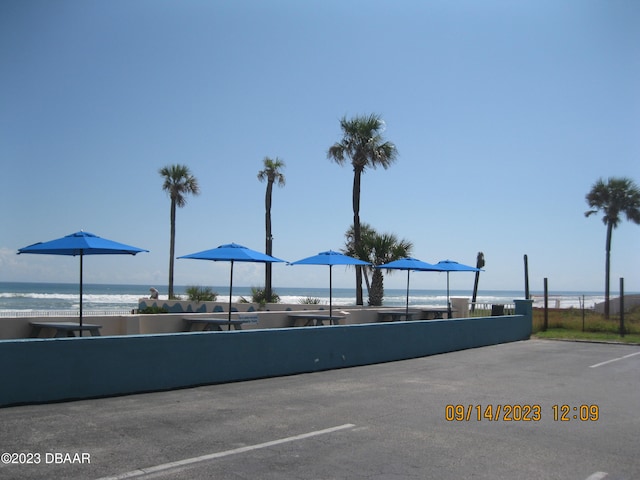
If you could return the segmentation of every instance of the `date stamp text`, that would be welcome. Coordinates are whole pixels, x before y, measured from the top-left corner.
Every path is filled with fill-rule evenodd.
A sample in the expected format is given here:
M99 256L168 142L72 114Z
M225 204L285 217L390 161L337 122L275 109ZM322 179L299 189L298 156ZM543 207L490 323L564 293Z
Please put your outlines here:
M484 405L466 404L446 404L445 409L445 420L451 422L487 421L492 422L537 422L542 420L545 415L549 414L554 421L570 422L568 421L589 422L598 421L600 416L600 410L598 405L589 405L583 404L574 406L565 404L552 405L550 409L546 411L538 404L490 404Z

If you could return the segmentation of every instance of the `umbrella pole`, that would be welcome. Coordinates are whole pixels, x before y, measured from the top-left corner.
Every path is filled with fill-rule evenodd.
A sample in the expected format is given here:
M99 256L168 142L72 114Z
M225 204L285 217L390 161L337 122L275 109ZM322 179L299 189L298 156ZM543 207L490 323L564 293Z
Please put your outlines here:
M448 318L450 319L452 315L450 299L449 298L449 271L447 271L447 302L448 314Z
M332 265L329 265L330 277L330 317L332 317ZM331 325L332 321L331 318L330 318L329 322Z
M228 330L232 329L231 328L231 320L232 298L233 276L233 270L234 262L235 261L231 260L230 284L229 295L229 302L228 323Z
M80 327L79 336L82 337L83 333L82 329L83 323L83 254L81 250L80 257L80 280L79 293L80 297L79 312L79 323Z
M407 269L407 286L406 305L406 317L408 320L408 313L409 295L409 281L410 271L411 270Z

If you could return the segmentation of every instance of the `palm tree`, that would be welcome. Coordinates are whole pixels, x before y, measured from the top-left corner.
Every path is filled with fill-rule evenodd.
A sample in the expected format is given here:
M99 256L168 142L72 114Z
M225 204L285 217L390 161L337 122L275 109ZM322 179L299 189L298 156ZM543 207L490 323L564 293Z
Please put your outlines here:
M396 235L389 233L384 233L380 234L367 223L362 223L362 240L358 251L354 251L353 232L353 225L346 235L347 241L345 247L344 253L363 259L375 265L379 265L410 256L413 248L413 243L405 239L399 240ZM381 306L384 295L383 275L382 270L373 267L366 267L365 276L369 294L369 298L368 302L369 306ZM369 285L367 272L372 274L371 284Z
M364 248L369 248L371 252L370 262L375 265L379 265L401 259L410 256L414 245L409 241L404 239L400 240L393 234L389 233L382 234L376 234L366 240L369 244ZM371 287L369 295L369 306L381 306L384 295L383 275L382 269L369 267L372 271L372 276Z
M475 278L472 298L471 307L471 311L474 312L475 310L477 295L479 279L480 272L479 270L475 272ZM476 268L480 269L485 266L485 261L483 252L478 252L477 257ZM527 294L527 300L528 298L528 292Z
M277 157L274 160L268 157L263 158L264 169L259 172L257 176L260 181L267 181L265 200L265 222L266 242L265 253L272 256L272 234L271 217L272 195L272 189L275 182L280 186L284 186L286 181L285 177L280 170L285 167L285 163ZM265 286L264 295L267 301L271 301L272 293L272 264L266 261L265 266Z
M379 115L372 114L367 116L358 116L349 120L345 116L341 119L340 124L343 134L342 140L329 148L327 158L333 160L340 165L344 164L348 158L353 166L354 176L352 196L353 214L354 243L356 252L361 242L360 205L361 177L367 167L376 168L380 166L386 169L397 159L397 151L394 144L383 139L382 134L385 124ZM358 266L356 270L356 305L363 305L362 284L362 269Z
M347 255L369 261L369 250L363 246L372 243L367 239L377 234L374 228L370 224L363 222L361 225L361 240L360 245L356 251L354 229L353 224L345 234L346 239L345 243L345 247L341 252ZM368 274L368 269L364 269L363 274L367 291L370 292L370 283Z
M601 210L604 214L602 219L607 228L606 240L605 293L605 318L609 319L610 279L610 258L612 231L620 222L620 214L624 212L628 220L640 225L640 188L629 178L619 178L612 177L605 182L602 178L594 183L590 191L586 196L586 200L591 210L585 212L586 218Z
M178 164L163 167L159 170L159 174L164 178L163 189L169 196L171 201L170 214L171 231L170 236L170 253L168 294L169 298L174 298L173 284L174 270L175 244L176 207L183 208L186 204L186 196L189 194L198 195L200 192L197 179L193 176L187 166Z

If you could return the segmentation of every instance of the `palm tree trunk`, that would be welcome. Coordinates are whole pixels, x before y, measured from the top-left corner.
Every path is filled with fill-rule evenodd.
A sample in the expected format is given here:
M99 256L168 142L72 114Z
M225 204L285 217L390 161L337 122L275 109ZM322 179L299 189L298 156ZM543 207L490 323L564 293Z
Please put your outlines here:
M273 182L270 178L267 185L265 200L265 206L266 210L265 217L266 247L264 252L268 255L272 256L272 242L271 219L272 189ZM266 261L265 266L265 298L268 303L271 299L272 295L272 264Z
M605 276L605 305L604 307L605 319L609 320L610 314L610 259L611 245L613 225L610 221L607 224L606 251L606 258L605 267L606 271Z
M471 311L474 312L475 310L477 295L480 271L475 271L475 278L473 291L471 307ZM482 252L479 252L477 256L476 268L481 269L484 265L484 256ZM526 254L525 257L526 259Z
M169 272L168 297L170 299L174 298L173 281L174 283L174 269L175 247L175 238L176 216L176 202L173 197L171 200L170 225L171 223L170 240L170 249Z
M354 233L354 247L355 251L359 251L361 243L361 231L359 211L360 207L360 196L361 176L362 170L354 166L353 200L352 198L354 217L353 221ZM356 266L356 305L363 305L362 276L362 266Z
M365 285L367 289L367 292L370 292L371 286L368 274L370 269L367 267L362 270L363 277L365 282Z
M369 306L381 306L384 294L383 277L382 271L379 269L375 269L372 276L372 280L371 287L369 293Z

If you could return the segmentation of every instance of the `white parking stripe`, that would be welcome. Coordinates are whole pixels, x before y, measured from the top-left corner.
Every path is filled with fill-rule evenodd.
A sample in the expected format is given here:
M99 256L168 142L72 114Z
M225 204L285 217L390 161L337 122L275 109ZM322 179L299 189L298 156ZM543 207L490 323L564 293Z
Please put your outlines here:
M181 460L136 470L110 477L104 477L97 480L121 480L143 476L196 463L228 456L236 454L269 447L281 444L305 439L338 431L355 427L354 423L342 425L321 430L284 438L254 445L247 446L234 449Z
M601 480L607 477L609 475L605 472L595 472L584 480Z
M603 362L596 364L590 366L590 368L594 368L610 363L625 359L636 355L640 355L640 352L634 352L636 353L629 354L622 357L616 358Z

